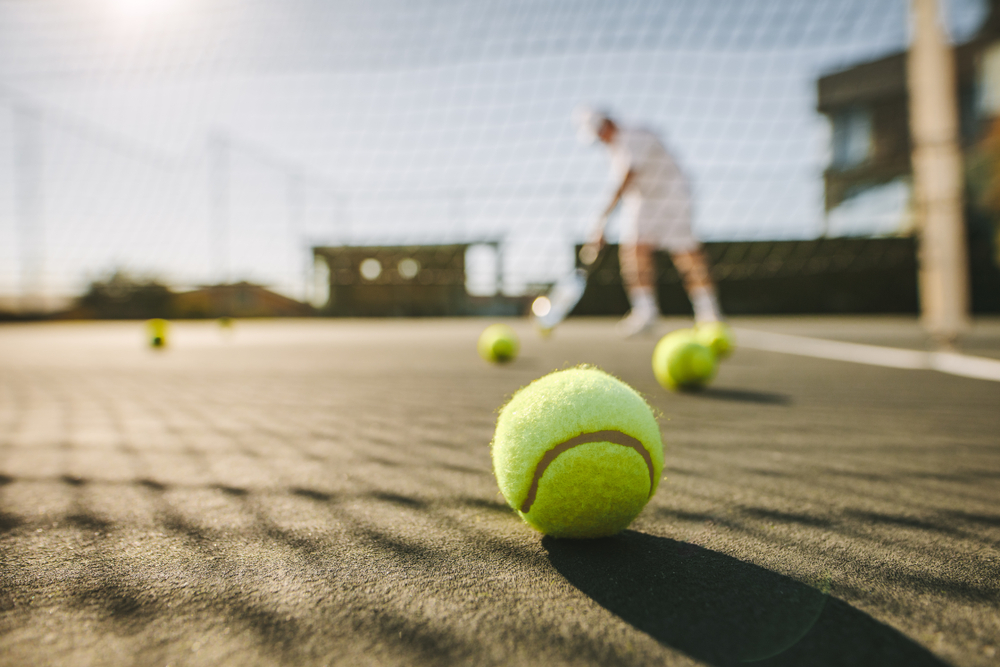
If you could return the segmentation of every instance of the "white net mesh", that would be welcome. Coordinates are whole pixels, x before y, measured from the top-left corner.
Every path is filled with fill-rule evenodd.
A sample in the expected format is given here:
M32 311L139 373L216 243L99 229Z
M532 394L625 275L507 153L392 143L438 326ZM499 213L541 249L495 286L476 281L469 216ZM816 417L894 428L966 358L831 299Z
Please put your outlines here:
M360 2L229 0L0 0L0 295L79 293L93 277L120 267L182 286L247 279L296 297L308 297L309 248L314 245L375 245L503 241L504 291L516 294L532 283L551 281L572 264L572 245L582 240L609 192L608 160L601 149L577 144L569 116L580 102L610 107L623 121L656 128L692 180L696 200L695 229L703 240L812 238L825 233L888 233L893 223L864 210L832 229L824 215L822 173L829 160L829 125L816 111L816 76L845 65L905 48L908 30L905 0L772 0L587 2L556 0L514 2L367 0ZM970 36L986 14L979 0L944 2L953 39ZM490 254L478 248L479 259L470 258L472 289L488 292L493 284Z

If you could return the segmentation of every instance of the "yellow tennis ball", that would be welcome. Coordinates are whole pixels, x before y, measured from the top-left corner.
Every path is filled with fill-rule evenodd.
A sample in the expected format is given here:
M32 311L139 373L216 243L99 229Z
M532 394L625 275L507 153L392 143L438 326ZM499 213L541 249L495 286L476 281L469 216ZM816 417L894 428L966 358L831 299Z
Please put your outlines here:
M155 318L147 321L146 325L148 342L151 347L156 348L161 348L166 347L168 339L168 334L169 324L167 320Z
M491 448L495 475L504 498L527 523L539 531L555 537L590 538L609 536L626 528L641 511L657 488L663 469L663 447L658 424L648 403L629 385L595 368L583 366L546 375L518 391L500 412Z
M735 339L731 329L725 322L712 322L697 325L695 332L695 337L698 342L710 348L716 356L717 359L722 359L730 356L735 347Z
M484 360L495 363L504 363L512 360L517 356L519 349L519 338L512 328L504 324L495 324L486 328L479 337L477 347L479 354Z
M692 329L682 329L670 333L663 337L655 347L652 359L652 368L657 381L665 388L674 390L699 388L711 381L717 371L717 360L711 349L697 341L695 333Z

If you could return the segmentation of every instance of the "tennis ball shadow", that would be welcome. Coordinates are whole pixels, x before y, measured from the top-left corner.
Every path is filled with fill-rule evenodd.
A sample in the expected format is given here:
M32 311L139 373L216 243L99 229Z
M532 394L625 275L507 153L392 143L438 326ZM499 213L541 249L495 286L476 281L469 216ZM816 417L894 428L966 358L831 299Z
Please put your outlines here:
M752 403L771 405L790 405L792 401L789 396L782 394L768 392L726 388L716 387L707 387L700 393L706 398L729 401Z
M942 666L946 664L904 635L823 591L830 583L818 581L816 587L695 545L627 530L614 537L597 540L563 540L546 537L541 540L552 564L569 582L606 609L663 644L714 666L753 665L820 666L875 664L886 666Z

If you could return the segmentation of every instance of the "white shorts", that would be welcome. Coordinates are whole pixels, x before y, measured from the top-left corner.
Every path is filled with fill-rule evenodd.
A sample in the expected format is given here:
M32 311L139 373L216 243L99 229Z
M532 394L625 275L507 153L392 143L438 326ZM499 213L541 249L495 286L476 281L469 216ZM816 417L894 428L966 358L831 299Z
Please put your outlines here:
M680 253L689 252L700 247L700 243L693 233L691 227L691 202L687 196L675 196L670 198L658 199L632 199L624 202L620 225L620 245L643 244L666 250L671 253Z

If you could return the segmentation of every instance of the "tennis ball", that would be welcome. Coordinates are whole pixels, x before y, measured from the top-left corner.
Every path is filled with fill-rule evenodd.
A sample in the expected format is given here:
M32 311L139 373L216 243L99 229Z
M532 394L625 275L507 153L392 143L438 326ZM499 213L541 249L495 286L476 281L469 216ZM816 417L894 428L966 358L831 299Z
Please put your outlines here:
M716 356L717 359L722 359L730 356L735 346L735 341L733 333L730 327L725 322L713 322L696 325L695 333L695 337L698 342L710 348Z
M706 385L714 376L717 369L717 360L711 349L697 341L695 332L690 329L682 329L670 333L663 337L655 347L652 359L652 368L657 381L665 388L674 390L681 389L694 389Z
M147 321L146 326L149 345L154 348L162 348L167 346L168 323L165 319L155 318Z
M512 328L504 324L495 324L486 328L479 337L477 346L479 354L484 360L495 363L504 363L512 360L517 356L519 349L519 339Z
M647 402L627 384L595 368L583 366L551 373L520 389L500 412L491 448L495 475L504 498L527 523L539 531L555 537L588 538L608 536L621 531L631 523L655 492L663 470L663 447L657 422Z

